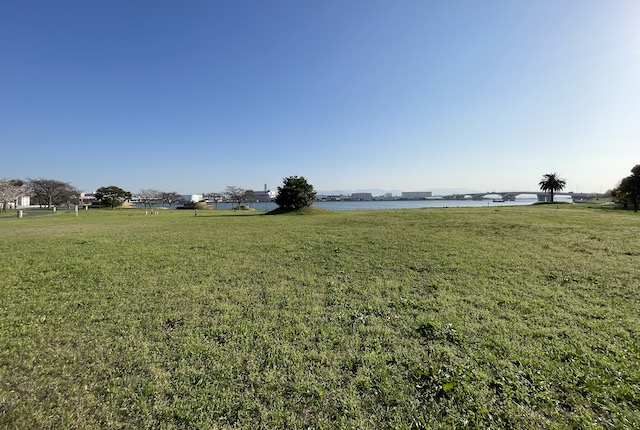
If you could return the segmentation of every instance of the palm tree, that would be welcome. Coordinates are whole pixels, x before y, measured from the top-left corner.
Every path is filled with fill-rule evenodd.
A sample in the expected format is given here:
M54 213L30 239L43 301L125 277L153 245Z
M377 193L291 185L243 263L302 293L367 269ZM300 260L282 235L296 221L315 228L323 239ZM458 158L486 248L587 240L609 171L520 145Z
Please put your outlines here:
M550 202L553 203L554 199L554 192L561 191L565 188L566 184L566 180L559 178L556 173L544 174L542 179L539 183L540 189L545 192L550 192Z

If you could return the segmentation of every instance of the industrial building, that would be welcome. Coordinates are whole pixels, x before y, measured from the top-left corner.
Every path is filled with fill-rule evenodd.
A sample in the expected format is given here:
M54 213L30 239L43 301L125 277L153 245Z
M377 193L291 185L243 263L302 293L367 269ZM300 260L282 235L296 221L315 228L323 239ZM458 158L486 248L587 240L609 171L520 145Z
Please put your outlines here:
M424 199L432 197L432 192L426 191L422 191L418 192L402 192L401 197L402 199L411 200L417 200Z

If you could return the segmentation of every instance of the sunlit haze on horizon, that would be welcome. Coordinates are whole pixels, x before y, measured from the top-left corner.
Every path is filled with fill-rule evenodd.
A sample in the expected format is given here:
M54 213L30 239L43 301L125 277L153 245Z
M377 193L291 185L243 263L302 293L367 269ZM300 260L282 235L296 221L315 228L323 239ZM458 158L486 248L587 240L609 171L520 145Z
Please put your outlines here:
M81 1L7 0L0 3L0 142L2 150L1 178L50 178L65 181L86 192L112 184L134 192L147 187L186 194L222 191L229 184L253 189L276 188L285 176L302 175L318 190L491 191L536 191L543 173L557 173L567 181L566 191L602 192L614 187L640 160L640 2L633 0L544 0L529 2L489 1L278 1Z

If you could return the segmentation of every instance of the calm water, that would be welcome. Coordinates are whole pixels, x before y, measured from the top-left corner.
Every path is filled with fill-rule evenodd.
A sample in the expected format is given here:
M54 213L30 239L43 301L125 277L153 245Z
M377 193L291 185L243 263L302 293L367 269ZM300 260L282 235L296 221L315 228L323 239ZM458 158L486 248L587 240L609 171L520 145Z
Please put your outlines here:
M379 210L392 209L454 207L494 207L524 205L530 205L538 201L535 199L518 199L517 201L500 203L494 202L491 200L483 200L479 201L471 200L431 200L409 201L341 201L315 202L313 206L333 211L346 210ZM277 208L276 203L254 203L250 206L256 210L267 211ZM233 204L227 203L210 204L217 209L231 209Z
M513 206L530 205L537 202L537 198L524 197L515 201L501 202L495 202L491 199L477 200L429 200L385 201L339 201L315 202L313 206L332 211L349 210L374 210L397 209L428 208L465 207L494 207ZM269 211L277 208L276 204L272 202L266 203L252 203L251 207L257 210L264 211ZM235 205L230 203L211 203L211 206L217 209L226 210L232 209ZM571 202L572 200L570 196L556 196L557 202ZM136 207L142 208L143 204L135 204ZM166 207L162 205L156 205L159 207Z

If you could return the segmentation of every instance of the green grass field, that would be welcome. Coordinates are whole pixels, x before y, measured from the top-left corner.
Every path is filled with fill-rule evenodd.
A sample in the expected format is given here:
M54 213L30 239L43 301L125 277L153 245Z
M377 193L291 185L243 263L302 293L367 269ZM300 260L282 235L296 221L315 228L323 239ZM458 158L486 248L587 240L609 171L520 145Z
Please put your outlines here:
M0 217L0 428L37 429L79 428L182 429L354 428L640 429L640 214L556 205L523 207L334 212L325 214L265 216L257 213L167 211L145 216L142 210L102 210L29 217Z

